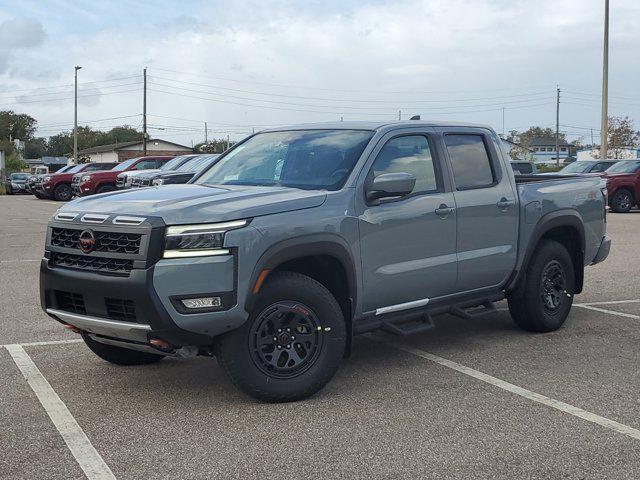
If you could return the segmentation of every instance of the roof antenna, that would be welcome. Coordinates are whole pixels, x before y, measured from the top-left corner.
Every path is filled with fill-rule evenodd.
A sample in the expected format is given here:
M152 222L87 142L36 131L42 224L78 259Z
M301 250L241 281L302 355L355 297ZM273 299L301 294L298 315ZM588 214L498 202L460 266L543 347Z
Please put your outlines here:
M421 118L421 116L419 115L415 115L411 117L410 120L420 120Z

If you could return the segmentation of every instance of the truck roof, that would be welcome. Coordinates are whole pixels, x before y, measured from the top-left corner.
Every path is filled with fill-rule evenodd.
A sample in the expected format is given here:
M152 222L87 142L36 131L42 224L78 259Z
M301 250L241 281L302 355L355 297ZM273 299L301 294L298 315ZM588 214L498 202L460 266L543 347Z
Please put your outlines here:
M462 122L440 121L416 120L407 120L405 121L345 121L309 123L286 125L262 130L262 132L293 130L324 129L364 130L369 130L374 131L386 128L392 129L396 128L422 126L429 127L465 127L484 128L491 129L491 127L485 124L478 124Z

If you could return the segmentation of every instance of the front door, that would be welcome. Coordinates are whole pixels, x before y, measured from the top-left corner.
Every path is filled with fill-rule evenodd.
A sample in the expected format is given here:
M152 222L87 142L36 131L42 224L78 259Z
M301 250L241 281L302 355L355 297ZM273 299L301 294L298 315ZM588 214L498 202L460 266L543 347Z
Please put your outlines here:
M359 220L360 239L364 294L362 306L364 312L384 313L422 306L431 298L453 292L456 280L456 215L453 194L443 180L443 170L428 133L417 133L407 133L394 132L383 139L373 153L375 160L368 171L367 180L384 173L406 172L416 177L415 187L409 195L399 198L383 200L379 205L369 204L363 199Z
M443 137L452 172L457 216L457 236L458 278L456 290L461 292L501 285L513 271L516 264L518 216L515 188L509 175L504 171L500 159L501 151L496 145L488 131L483 129L462 129L455 131L445 131Z

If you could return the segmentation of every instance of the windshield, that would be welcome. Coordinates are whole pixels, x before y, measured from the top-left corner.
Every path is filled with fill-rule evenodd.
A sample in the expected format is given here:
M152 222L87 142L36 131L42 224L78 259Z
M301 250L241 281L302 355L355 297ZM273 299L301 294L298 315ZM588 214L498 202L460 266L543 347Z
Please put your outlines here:
M559 171L562 173L585 173L592 166L591 162L580 161L576 161L566 166Z
M184 156L178 156L174 158L163 164L160 168L161 171L171 171L176 169L188 158L190 158L190 156L182 155Z
M194 183L209 185L238 185L281 186L305 189L316 189L335 190L340 189L374 133L370 131L346 130L305 130L297 131L271 132L255 135L237 147L210 168Z
M126 169L130 166L136 161L139 159L135 158L121 162L111 170L118 171L122 171Z
M22 173L12 173L11 175L11 179L14 180L27 180L28 176L28 174Z
M68 172L74 167L71 165L67 166L65 166L54 173L63 173Z
M640 170L640 161L621 161L612 166L605 171L608 173L633 173Z
M211 165L219 155L206 155L200 156L190 161L183 165L180 169L181 170L189 172L197 172Z
M84 164L80 164L74 166L70 169L63 173L76 173L80 171L84 166Z

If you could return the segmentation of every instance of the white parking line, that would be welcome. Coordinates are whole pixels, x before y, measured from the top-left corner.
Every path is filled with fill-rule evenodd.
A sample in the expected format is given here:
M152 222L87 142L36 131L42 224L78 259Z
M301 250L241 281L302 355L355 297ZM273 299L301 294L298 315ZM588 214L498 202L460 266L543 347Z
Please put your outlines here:
M628 304L629 303L640 303L640 299L632 299L630 300L623 300L609 301L593 302L589 302L574 304L577 306L582 306L603 305Z
M452 361L416 348L389 341L378 339L366 333L366 337L400 350L428 360L504 390L532 401L536 402L609 429L640 441L640 430L631 427L555 399L550 398L473 369Z
M6 348L37 397L83 471L89 480L115 480L116 478L108 466L93 446L86 435L68 409L25 351L20 345L7 345Z
M0 263L13 263L32 262L39 262L42 260L40 259L16 259L12 260L0 260Z
M44 341L34 342L20 343L19 345L23 347L42 346L51 345L70 344L77 343L81 343L84 341L80 338L75 339L61 340ZM1 345L5 347L8 345Z
M576 304L577 307L586 309L599 312L618 316L635 319L640 319L640 316L623 312L619 312L615 311L584 304Z

